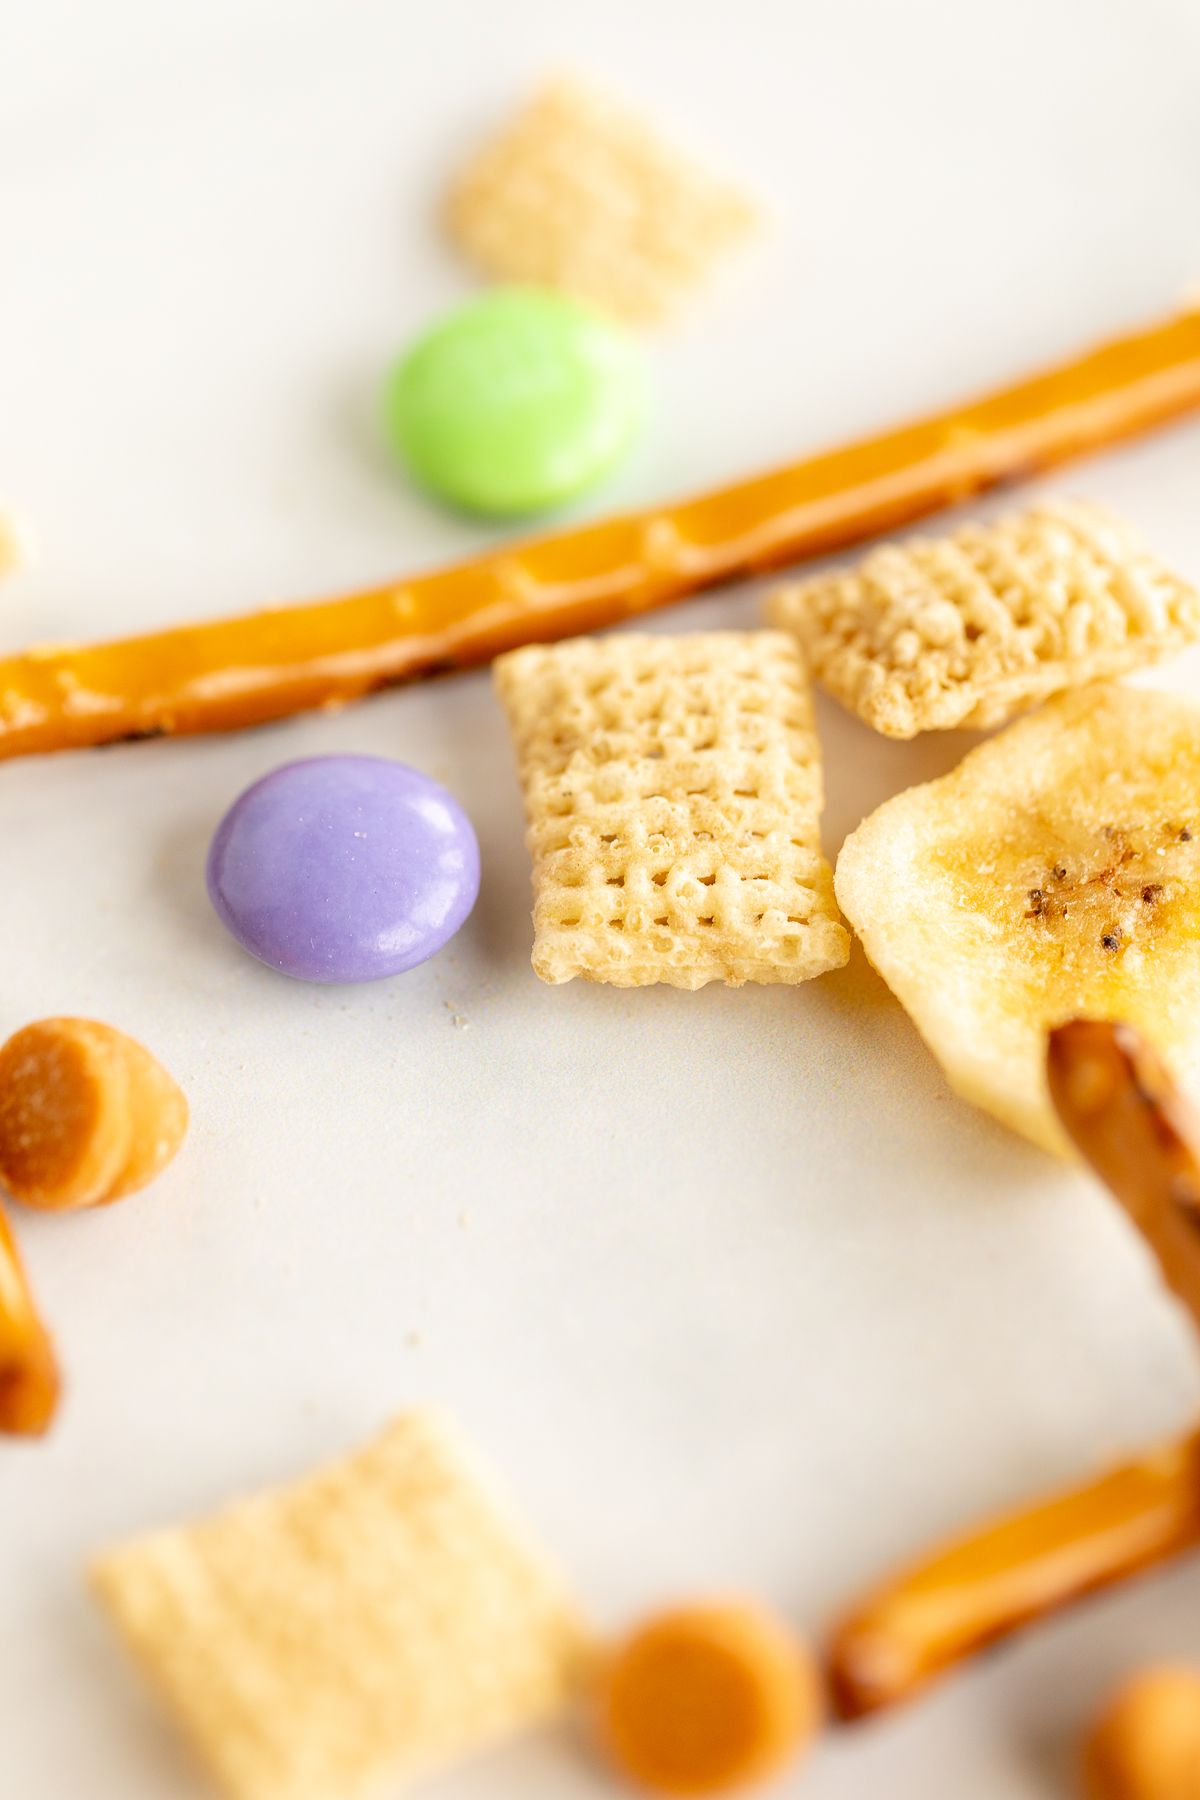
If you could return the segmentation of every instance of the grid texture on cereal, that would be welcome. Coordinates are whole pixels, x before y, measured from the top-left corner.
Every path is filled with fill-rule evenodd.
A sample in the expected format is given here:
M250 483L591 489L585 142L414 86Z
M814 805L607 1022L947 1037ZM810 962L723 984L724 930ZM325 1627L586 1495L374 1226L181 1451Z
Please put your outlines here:
M754 212L741 196L664 143L650 128L605 97L571 80L547 84L468 166L451 189L447 208L448 227L459 246L489 277L553 286L592 302L633 324L652 322L671 310L680 295L703 279L721 255L752 228Z
M1200 601L1195 590L1159 562L1126 527L1089 505L1057 502L987 525L971 525L951 536L882 545L853 568L791 585L771 599L770 620L797 633L817 679L843 703L884 734L905 738L925 729L990 726L1055 692L1154 662L1200 637Z
M554 984L577 976L624 986L664 983L693 990L711 981L797 983L845 963L849 947L818 838L823 783L808 684L796 643L783 632L722 632L684 636L621 635L518 650L498 661L496 678L516 743L533 861L535 972Z
M159 1689L212 1772L236 1800L348 1800L548 1715L571 1695L585 1654L584 1630L568 1597L442 1426L423 1415L401 1418L363 1450L284 1490L243 1501L192 1527L164 1532L104 1556L91 1571L96 1592L134 1655Z

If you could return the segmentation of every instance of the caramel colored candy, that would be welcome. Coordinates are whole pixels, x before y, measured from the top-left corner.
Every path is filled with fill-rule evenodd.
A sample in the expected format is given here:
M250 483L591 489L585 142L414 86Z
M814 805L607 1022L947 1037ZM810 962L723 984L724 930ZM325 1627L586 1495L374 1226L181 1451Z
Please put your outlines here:
M1141 1673L1116 1693L1098 1720L1085 1746L1085 1790L1090 1800L1200 1800L1200 1668L1164 1667Z
M604 1674L600 1699L600 1738L611 1761L624 1776L651 1792L673 1796L715 1795L767 1778L816 1733L822 1710L815 1667L805 1648L771 1615L746 1602L717 1602L668 1612L642 1626L615 1651Z
M188 1118L187 1100L175 1082L140 1044L105 1024L80 1019L54 1018L26 1026L0 1048L0 1184L18 1201L46 1210L71 1210L109 1203L145 1186L173 1158L185 1134Z

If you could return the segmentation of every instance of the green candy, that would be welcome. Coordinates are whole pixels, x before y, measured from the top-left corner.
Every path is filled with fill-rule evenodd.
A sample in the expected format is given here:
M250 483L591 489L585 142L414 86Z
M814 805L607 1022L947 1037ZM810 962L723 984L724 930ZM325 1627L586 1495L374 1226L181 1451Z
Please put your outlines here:
M386 416L390 437L416 478L434 494L462 509L495 518L525 516L554 507L593 485L619 460L637 434L647 409L641 359L630 340L592 307L554 292L515 287L495 289L468 303L425 334L398 364L387 387Z

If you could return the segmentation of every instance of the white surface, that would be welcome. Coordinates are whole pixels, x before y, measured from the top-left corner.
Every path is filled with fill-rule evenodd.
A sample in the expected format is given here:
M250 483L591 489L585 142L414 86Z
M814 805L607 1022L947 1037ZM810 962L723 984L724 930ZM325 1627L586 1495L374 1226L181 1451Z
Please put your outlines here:
M481 675L237 738L140 746L0 768L0 1034L59 1009L108 1018L149 1041L190 1093L195 1127L179 1164L148 1194L95 1217L18 1221L71 1380L68 1405L50 1443L0 1455L0 1788L6 1800L199 1800L207 1790L94 1619L77 1574L88 1550L309 1466L414 1400L445 1403L491 1456L605 1621L697 1587L748 1585L816 1629L867 1580L943 1532L1184 1425L1200 1397L1194 1346L1104 1199L951 1098L902 1014L861 962L802 991L550 991L533 979L518 796L498 710ZM969 392L1167 307L1200 273L1198 15L1187 0L710 4L226 0L0 3L0 491L37 526L38 566L0 589L0 643L101 633L385 578L486 541L419 500L387 464L372 420L380 370L417 323L471 288L430 223L437 186L460 152L542 70L565 63L606 78L770 199L775 228L759 254L650 351L661 404L645 447L596 508L685 490ZM450 784L478 823L486 865L479 910L446 954L393 984L338 992L289 984L243 958L209 913L200 882L205 841L233 794L281 759L350 747L408 758ZM820 1800L1001 1800L1065 1793L1072 1738L1115 1675L1145 1658L1200 1653L1200 1571L1192 1566L1098 1603L968 1674L896 1720L834 1739L784 1788ZM1069 472L1063 485L1119 506L1192 575L1200 577L1200 426ZM830 850L879 798L956 760L964 740L892 747L823 705ZM610 1791L568 1744L520 1746L434 1785L443 1800L566 1800ZM753 620L744 591L678 610L670 625Z

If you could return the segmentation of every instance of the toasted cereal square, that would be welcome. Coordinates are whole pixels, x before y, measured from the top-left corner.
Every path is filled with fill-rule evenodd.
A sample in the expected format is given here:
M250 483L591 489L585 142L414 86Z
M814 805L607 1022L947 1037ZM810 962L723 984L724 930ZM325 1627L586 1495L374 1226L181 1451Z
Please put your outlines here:
M543 87L496 138L482 149L453 185L447 201L447 224L457 246L491 278L562 288L633 324L657 321L706 276L723 253L751 230L756 215L746 200L668 146L648 127L611 100L572 80L559 79Z
M620 986L667 984L693 990L709 982L799 983L847 962L849 939L834 904L831 873L820 848L821 768L807 677L794 641L781 632L719 632L686 636L621 635L520 649L498 660L495 678L514 736L525 802L535 895L533 968L544 981L558 984L576 976Z
M1126 1021L1145 1032L1181 1079L1200 1074L1200 708L1176 696L1109 685L1073 691L976 748L951 774L888 800L847 839L837 863L836 894L877 969L905 1007L958 1092L1041 1145L1065 1152L1067 1141L1049 1102L1045 1071L1048 1029L1075 1016Z
M1054 693L1156 662L1200 638L1200 600L1195 589L1158 562L1128 528L1087 504L1059 502L937 539L919 537L875 548L857 567L796 583L776 594L769 605L770 622L794 631L807 652L814 675L836 698L883 734L903 739L932 728L991 727Z
M550 1714L571 1696L586 1654L585 1632L571 1601L456 1441L427 1415L403 1416L365 1448L285 1489L237 1502L204 1522L155 1535L102 1556L91 1571L95 1591L131 1652L156 1686L212 1773L235 1800L347 1800L452 1758Z

